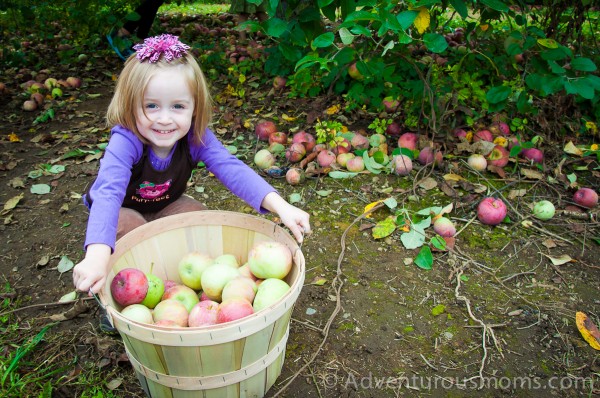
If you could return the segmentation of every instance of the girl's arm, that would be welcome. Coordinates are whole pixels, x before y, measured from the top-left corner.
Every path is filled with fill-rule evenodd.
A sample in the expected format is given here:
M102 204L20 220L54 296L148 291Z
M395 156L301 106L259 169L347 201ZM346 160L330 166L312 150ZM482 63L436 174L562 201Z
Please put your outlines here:
M278 214L282 221L290 230L298 242L302 243L305 234L310 234L311 230L309 220L310 217L308 213L290 204L286 201L276 192L271 192L265 196L262 202L262 207L270 211Z
M112 250L110 246L103 244L90 244L87 248L85 258L73 268L73 282L77 290L87 292L91 289L92 293L98 293L104 285L109 271L108 266L110 257Z

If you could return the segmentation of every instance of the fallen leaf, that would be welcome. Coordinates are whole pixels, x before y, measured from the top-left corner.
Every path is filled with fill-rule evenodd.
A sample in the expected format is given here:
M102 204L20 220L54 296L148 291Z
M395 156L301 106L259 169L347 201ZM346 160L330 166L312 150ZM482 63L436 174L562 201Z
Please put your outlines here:
M116 389L122 384L124 380L121 378L116 378L107 383L107 388L112 391Z
M570 141L570 142L566 144L564 148L564 152L565 152L568 154L579 156L583 156L583 152L578 148L574 145L572 141Z
M30 191L31 193L36 194L42 195L50 193L51 189L50 185L44 184L35 184L31 186Z
M526 189L518 189L514 190L510 190L507 196L507 199L512 200L518 197L522 197L526 195L527 191Z
M542 243L545 247L549 249L557 247L557 245L555 241L551 239L547 239L542 242Z
M4 211L8 211L14 209L22 198L24 197L24 194L21 193L21 194L14 197L6 201L6 202L4 205Z
M57 267L57 269L61 274L70 270L74 267L74 263L66 256L61 256L61 258Z
M454 182L460 181L465 179L461 176L456 174L450 173L443 176L443 177L445 181L456 181Z
M558 257L554 257L541 253L539 253L549 258L554 265L561 265L565 264L569 262L576 262L569 255L565 254Z
M8 185L13 188L24 188L25 186L25 184L22 178L18 177L16 177L10 180Z
M372 235L375 239L379 239L384 238L390 235L395 231L396 227L395 221L393 216L391 216L381 221L376 224L372 231Z
M521 167L520 172L525 178L531 179L542 180L545 176L540 172L532 169L522 168Z
M320 286L324 285L327 281L327 279L322 277L316 276L311 282L311 284L315 285Z
M431 177L427 177L419 182L418 186L426 190L427 191L437 187L438 184L436 180Z
M597 327L588 317L585 313L581 312L576 312L576 323L577 327L585 341L593 348L600 351L600 332Z
M367 213L372 209L379 204L383 202L383 201L380 200L380 201L373 202L365 206L363 213ZM371 213L370 213L366 215L365 218L371 218Z
M73 291L71 292L66 294L62 296L59 300L59 302L63 303L61 302L73 301L77 299L77 291Z

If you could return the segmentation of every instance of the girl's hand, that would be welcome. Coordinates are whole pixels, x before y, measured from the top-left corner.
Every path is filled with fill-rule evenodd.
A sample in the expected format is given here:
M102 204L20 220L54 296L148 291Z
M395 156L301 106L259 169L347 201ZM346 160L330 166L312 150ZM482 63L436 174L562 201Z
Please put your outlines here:
M80 291L98 293L105 284L108 272L107 268L111 252L111 248L103 244L92 244L87 247L86 255L84 259L73 268L73 282L76 289Z
M275 192L270 192L264 199L262 203L262 207L278 214L282 221L290 230L295 238L299 243L303 243L303 236L311 233L311 231L309 219L310 217L308 213L290 204Z

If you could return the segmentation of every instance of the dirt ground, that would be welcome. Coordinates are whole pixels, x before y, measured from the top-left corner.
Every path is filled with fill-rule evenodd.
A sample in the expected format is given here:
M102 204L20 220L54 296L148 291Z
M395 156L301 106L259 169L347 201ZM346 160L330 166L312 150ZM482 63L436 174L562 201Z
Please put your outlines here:
M350 180L338 180L325 176L309 178L301 186L291 187L282 179L266 177L285 196L298 192L303 196L298 205L310 212L314 232L302 246L307 266L306 282L294 309L283 372L267 396L300 397L502 397L593 396L600 393L600 357L582 338L575 324L575 311L583 311L597 323L600 318L598 220L563 211L545 224L535 220L530 228L522 226L518 214L530 214L526 204L541 198L551 199L560 210L569 206L572 193L559 184L551 185L539 180L471 177L499 188L511 183L527 192L511 200L512 223L490 228L473 219L477 202L485 193L457 187L462 197L453 199L439 189L447 172L468 174L457 160L430 172L437 186L424 188L418 184L424 173L414 171L410 177L364 174ZM2 354L6 356L62 314L63 319L48 331L39 346L29 354L19 372L28 373L40 365L61 368L53 377L53 397L100 396L91 394L89 380L103 380L116 398L144 396L118 337L99 332L97 307L92 300L61 305L55 304L62 296L73 291L70 271L58 272L65 259L77 263L81 258L87 212L79 198L97 171L98 159L91 153L107 138L103 117L121 64L111 54L99 52L92 66L51 65L58 76L76 72L85 80L82 88L66 93L67 101L57 111L53 121L32 125L39 113L21 111L18 88L12 85L13 94L0 98L0 187L0 202L4 207L0 231L4 244L0 264L3 289L0 296L4 301L1 313ZM434 252L433 270L422 270L411 261L418 251L405 249L396 233L378 241L371 236L373 221L363 220L353 223L367 204L393 195L400 207L414 209L455 204L450 216L459 231L453 252ZM244 160L250 160L256 145L251 128L243 128L243 121L255 122L259 116L289 114L299 117L285 128L309 128L308 115L321 114L335 99L290 101L284 93L270 93L269 83L263 81L256 91L265 93L241 106L233 100L218 104L214 126L225 143L237 145ZM197 171L187 192L213 209L253 212L204 170ZM578 180L600 190L598 174L580 172ZM37 184L48 184L52 190L46 194L33 194L30 189ZM375 211L372 220L379 221L391 214L386 208ZM370 122L355 114L349 125L364 125ZM573 260L557 266L550 260L568 255ZM48 165L65 165L65 171L51 172ZM65 157L77 149L91 152L81 156ZM556 164L551 157L545 168L550 175ZM17 206L11 207L11 200L20 196ZM41 393L32 386L29 397ZM324 330L334 311L331 327ZM10 141L12 132L20 141Z

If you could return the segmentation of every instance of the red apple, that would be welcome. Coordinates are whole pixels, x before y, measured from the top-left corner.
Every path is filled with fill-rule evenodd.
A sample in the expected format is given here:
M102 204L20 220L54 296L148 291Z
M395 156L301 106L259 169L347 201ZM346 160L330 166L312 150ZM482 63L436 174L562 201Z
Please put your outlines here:
M351 78L357 80L362 80L365 78L364 77L358 69L356 65L356 61L348 66L348 73Z
M520 153L520 156L535 163L542 163L544 158L543 152L539 149L535 148L525 148L527 149L523 149Z
M172 280L165 280L164 283L164 290L166 291L170 289L170 288L175 286L179 284L178 283Z
M276 90L281 90L285 88L287 81L287 80L285 77L277 76L273 78L273 88Z
M362 172L365 168L364 161L362 157L357 157L355 156L347 161L346 166L347 170L351 172Z
M268 141L270 145L274 143L279 143L283 145L287 145L288 137L286 133L282 132L274 132L269 135Z
M445 217L439 217L434 223L433 227L435 232L439 235L443 237L453 237L456 233L456 229L454 225L451 220Z
M509 158L509 151L501 145L496 145L492 150L487 156L488 164L499 167L504 167L508 164Z
M357 133L352 137L351 142L351 146L356 149L368 149L369 147L369 142L368 138L361 134Z
M110 289L113 299L122 306L127 306L133 304L140 304L144 299L148 290L148 280L143 271L135 268L124 268L116 274L111 283Z
M454 136L460 139L464 139L466 140L467 135L467 131L461 128L458 128L454 130Z
M307 153L311 152L314 148L316 144L316 140L314 136L311 134L303 130L296 132L292 137L292 142L295 143L299 143L303 144L305 148Z
M389 136L393 138L395 138L399 137L402 133L402 129L400 125L396 122L391 122L386 128L386 129L385 133Z
M414 150L417 148L418 136L417 134L409 132L408 132L401 135L398 140L398 147L402 148L406 148L410 150Z
M72 88L79 88L81 85L82 84L81 79L80 79L76 77L68 77L66 80L67 85Z
M503 122L496 122L489 127L490 132L495 136L506 136L510 135L510 128L507 123Z
M288 149L286 151L285 155L287 160L292 163L296 163L303 159L306 154L306 151L305 146L299 143L292 143Z
M348 153L341 153L337 155L336 160L336 161L340 166L345 167L346 167L348 160L349 160L355 157L354 153L350 153L352 152Z
M319 152L317 156L317 160L318 164L322 167L330 167L332 163L336 162L336 155L331 151L327 150L323 150Z
M413 168L412 161L408 156L404 155L398 155L393 158L392 162L393 166L393 170L397 175L404 176L409 175Z
M39 106L43 105L44 99L44 95L38 92L31 94L30 99L35 101L38 106Z
M585 208L594 208L598 203L599 198L597 193L593 189L589 188L579 188L575 193L573 197L573 201L578 205Z
M431 147L427 146L422 149L419 153L417 161L422 165L428 165L433 163L437 166L441 165L443 161L443 156L442 152Z
M396 99L390 96L384 98L382 102L386 111L390 113L396 111L396 110L399 106L400 102Z
M259 140L264 141L268 141L270 134L277 132L277 128L275 124L271 121L269 121L261 120L255 127L255 133Z
M492 133L488 130L483 129L485 130L480 130L476 132L473 136L473 142L483 141L487 141L491 142L493 141L493 137Z
M199 302L199 298L194 290L184 285L177 285L170 288L163 294L162 301L168 300L170 299L178 301L182 303L188 312L193 308L193 306Z
M237 297L246 298L251 304L254 299L256 293L257 287L255 281L249 278L241 276L238 276L227 283L224 287L222 293L222 301L225 301L230 298Z
M304 172L302 169L298 168L290 168L286 173L286 180L289 184L293 186L298 185L304 180Z
M27 100L23 102L22 108L23 110L28 111L33 111L37 109L38 105L36 101L34 100Z
M251 272L259 279L274 278L282 279L290 272L292 265L292 254L289 248L282 243L275 241L264 241L255 245L250 251L248 255L248 262Z
M173 299L167 299L158 303L152 313L153 315L153 319L155 323L159 322L170 321L181 327L185 327L188 326L189 311L186 308L180 301Z
M238 297L234 297L224 301L220 303L217 312L217 323L219 324L234 321L245 317L255 313L251 303L247 300L243 298Z
M189 314L188 319L188 327L197 327L202 326L213 325L217 323L217 311L219 306L218 302L210 300L204 300L206 301L201 301L193 307Z
M349 140L345 138L339 139L339 136L334 142L329 144L329 148L328 149L336 155L336 156L342 153L349 153L351 150L351 144Z
M487 197L482 200L478 206L477 211L477 216L480 222L487 225L495 225L499 224L503 221L507 214L507 209L505 203L500 199L493 198L491 197Z

